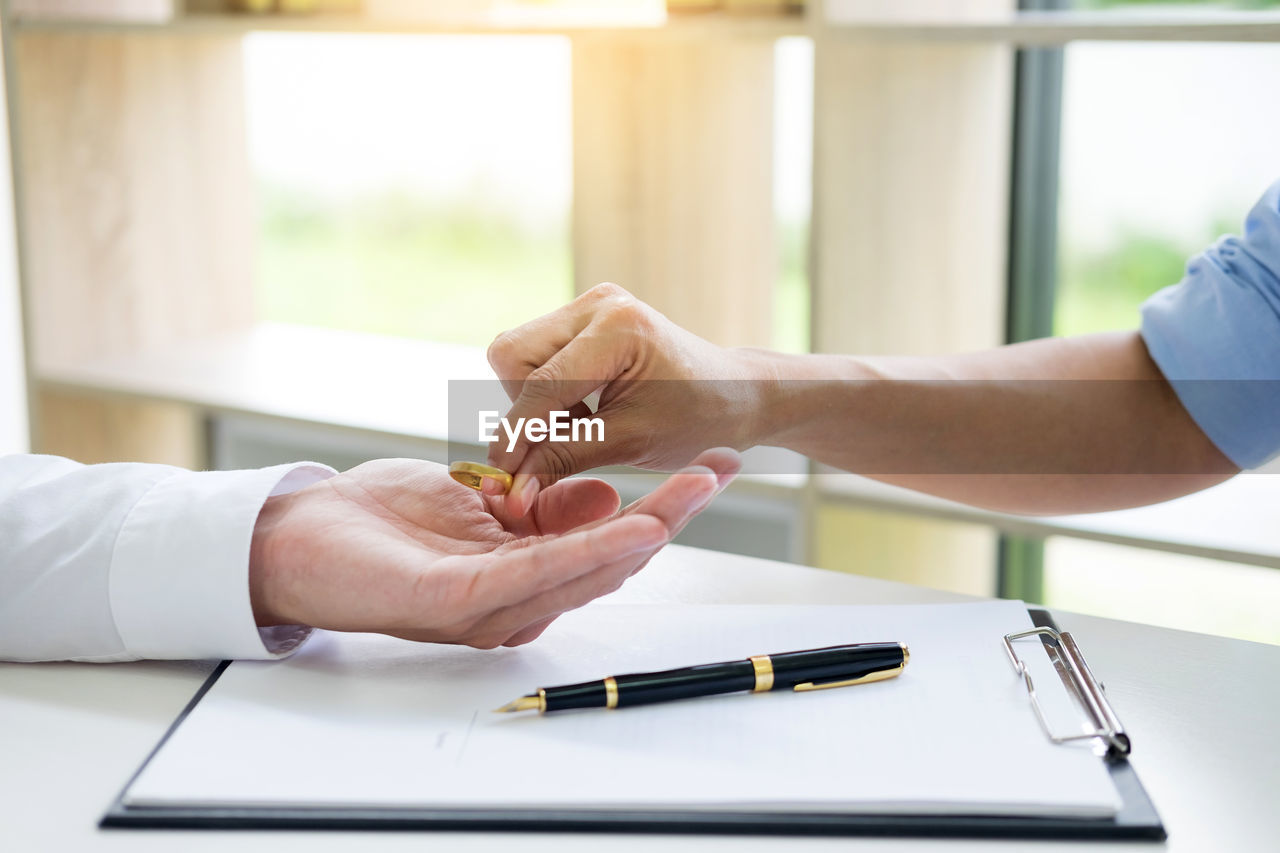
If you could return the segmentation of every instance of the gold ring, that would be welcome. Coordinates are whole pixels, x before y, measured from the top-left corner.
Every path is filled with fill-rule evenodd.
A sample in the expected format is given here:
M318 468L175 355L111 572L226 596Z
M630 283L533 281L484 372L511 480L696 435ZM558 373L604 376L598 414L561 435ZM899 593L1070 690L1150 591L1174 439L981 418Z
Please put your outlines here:
M618 687L616 681L613 677L608 677L603 680L606 694L606 708L611 709L617 708L618 704Z
M512 475L498 468L484 464L465 461L459 461L449 464L449 475L458 482L473 489L480 490L486 477L502 484L504 494L509 491L513 483Z

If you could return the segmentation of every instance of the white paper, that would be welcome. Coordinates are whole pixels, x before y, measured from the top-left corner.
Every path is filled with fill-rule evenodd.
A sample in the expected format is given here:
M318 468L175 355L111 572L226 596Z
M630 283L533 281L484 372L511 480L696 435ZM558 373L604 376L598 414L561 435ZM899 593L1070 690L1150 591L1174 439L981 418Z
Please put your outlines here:
M1002 634L1031 626L1024 606L1016 601L965 604L857 607L594 605L563 617L534 645L491 651L417 644L374 635L320 634L286 662L234 662L155 756L125 794L127 805L442 807L720 808L1109 817L1119 808L1118 796L1101 762L1087 745L1052 745L1041 731L1001 645ZM538 687L842 643L905 641L912 655L903 675L886 681L809 693L734 694L609 711L496 714L493 709ZM1025 656L1052 721L1078 725L1080 718L1047 656L1032 640Z

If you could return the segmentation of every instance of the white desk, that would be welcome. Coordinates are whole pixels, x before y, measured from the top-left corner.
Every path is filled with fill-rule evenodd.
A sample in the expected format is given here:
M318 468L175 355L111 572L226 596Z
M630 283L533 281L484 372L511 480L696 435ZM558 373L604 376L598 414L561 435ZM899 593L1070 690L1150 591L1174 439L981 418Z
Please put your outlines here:
M212 664L147 662L132 664L0 664L0 849L11 851L266 851L423 850L547 853L652 850L748 853L755 850L844 851L865 849L979 851L1001 846L991 841L771 837L613 836L534 834L102 831L95 828L99 817L212 668ZM1135 765L1170 834L1167 847L1176 851L1273 850L1280 828L1280 648L1076 615L1059 614L1059 625L1074 632L1133 737ZM713 603L907 603L961 600L958 595L687 548L671 547L616 595L626 601ZM1016 841L1006 849L1084 847ZM1104 849L1152 849L1117 843Z

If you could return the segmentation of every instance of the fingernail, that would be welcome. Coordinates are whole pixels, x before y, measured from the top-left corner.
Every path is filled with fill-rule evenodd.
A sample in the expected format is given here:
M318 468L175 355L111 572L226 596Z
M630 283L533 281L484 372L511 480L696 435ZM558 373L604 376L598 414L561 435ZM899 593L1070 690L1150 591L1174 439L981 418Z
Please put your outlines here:
M537 478L529 475L520 475L517 479L513 490L517 496L518 503L525 514L531 508L540 489L540 484ZM523 482L519 481L523 476Z

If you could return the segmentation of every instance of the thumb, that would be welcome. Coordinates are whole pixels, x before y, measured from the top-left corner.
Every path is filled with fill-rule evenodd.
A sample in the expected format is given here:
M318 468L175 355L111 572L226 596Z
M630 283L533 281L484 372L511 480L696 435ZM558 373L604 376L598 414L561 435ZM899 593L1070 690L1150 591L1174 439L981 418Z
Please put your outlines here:
M544 489L569 476L597 467L619 461L609 450L604 438L608 433L608 422L598 415L589 422L584 422L578 433L578 440L560 441L547 440L531 444L514 476L513 485L506 497L504 508L515 517L523 517L535 504L538 494Z
M519 424L522 419L546 419L555 411L569 411L572 418L591 417L590 409L583 403L593 392L604 389L621 377L632 359L630 353L632 342L616 334L611 336L601 334L598 323L593 323L544 364L529 372L521 384L519 393L506 416L511 423ZM522 471L531 443L525 434L518 438L513 446L494 445L489 449L489 463L510 472Z

